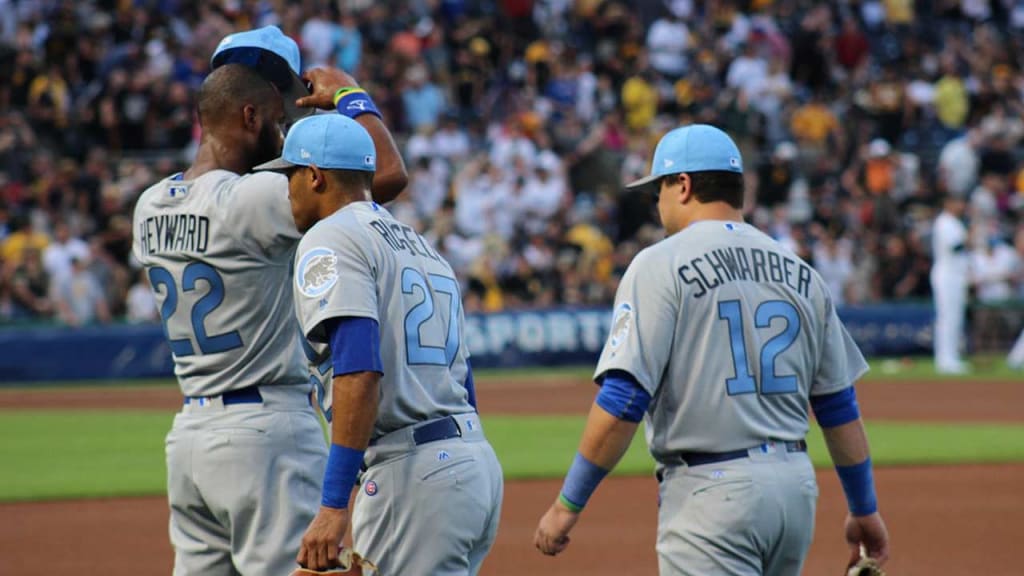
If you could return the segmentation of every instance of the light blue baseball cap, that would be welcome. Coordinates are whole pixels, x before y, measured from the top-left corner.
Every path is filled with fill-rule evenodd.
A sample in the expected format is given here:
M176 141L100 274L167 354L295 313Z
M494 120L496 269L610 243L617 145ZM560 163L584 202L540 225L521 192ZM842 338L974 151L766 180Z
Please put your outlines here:
M677 128L667 133L659 142L655 150L650 175L625 185L627 190L649 190L656 186L659 179L666 175L710 171L725 171L743 174L742 157L734 141L723 131L713 126L704 124L695 124Z
M276 171L284 171L297 166L309 166L314 165L322 169L336 169L366 171L372 172L376 170L376 152L374 143L368 132L357 121L336 113L319 114L299 120L290 129L285 140L281 157L257 166L253 170Z
M294 105L296 99L310 94L305 83L299 76L301 68L300 52L297 43L275 26L266 26L261 28L231 34L223 38L215 50L211 58L211 68L215 69L226 64L242 64L254 69L277 87L284 101L286 115L290 122L313 113L313 108L300 108Z

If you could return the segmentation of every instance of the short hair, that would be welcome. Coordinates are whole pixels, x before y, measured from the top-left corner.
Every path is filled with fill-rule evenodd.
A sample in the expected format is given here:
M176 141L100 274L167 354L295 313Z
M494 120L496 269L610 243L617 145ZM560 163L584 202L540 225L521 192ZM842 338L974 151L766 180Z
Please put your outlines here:
M357 195L363 191L371 191L375 172L360 170L324 169L324 173L328 174L337 186L347 193L352 193Z
M206 126L212 125L231 117L234 110L247 104L265 106L275 98L280 99L280 95L270 82L265 79L256 71L244 65L238 64L226 64L214 70L203 82L198 92L197 101L200 125Z
M722 201L739 210L743 207L745 187L743 174L730 171L699 171L687 173L690 177L692 191L697 200L703 203Z

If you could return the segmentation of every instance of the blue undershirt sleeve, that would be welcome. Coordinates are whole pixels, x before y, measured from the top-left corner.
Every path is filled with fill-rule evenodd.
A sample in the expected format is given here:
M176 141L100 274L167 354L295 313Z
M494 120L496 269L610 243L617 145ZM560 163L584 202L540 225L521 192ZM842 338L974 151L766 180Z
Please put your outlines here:
M860 416L854 387L850 386L837 392L811 397L810 403L820 426L824 428L833 428L857 420Z
M600 407L617 418L631 422L637 422L641 421L651 402L651 396L630 373L622 370L609 370L600 382L601 388L595 400Z
M324 323L330 346L335 377L342 375L360 372L373 372L384 373L380 349L380 331L378 322L372 318L346 316L328 319Z
M467 391L468 395L467 399L469 403L474 409L478 411L474 380L471 366L467 358L467 372L464 385Z

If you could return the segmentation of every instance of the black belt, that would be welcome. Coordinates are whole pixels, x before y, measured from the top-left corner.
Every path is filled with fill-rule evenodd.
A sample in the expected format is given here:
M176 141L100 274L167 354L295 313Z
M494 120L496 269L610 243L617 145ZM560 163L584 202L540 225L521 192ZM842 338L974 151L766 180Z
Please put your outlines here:
M221 400L224 405L255 403L263 403L263 398L259 391L258 385L252 385L247 387L226 392L220 395ZM203 405L210 397L190 397L186 396L183 404L188 405L194 402Z
M454 418L449 416L442 419L432 421L414 428L413 433L413 441L416 446L428 443L462 436L462 433Z
M681 452L673 455L668 460L673 461L677 460L688 466L697 466L728 461L748 457L750 449L723 452ZM753 447L753 449L759 449L763 452L768 453L772 445L778 448L784 447L787 452L807 452L807 446L804 440L797 441L774 441Z

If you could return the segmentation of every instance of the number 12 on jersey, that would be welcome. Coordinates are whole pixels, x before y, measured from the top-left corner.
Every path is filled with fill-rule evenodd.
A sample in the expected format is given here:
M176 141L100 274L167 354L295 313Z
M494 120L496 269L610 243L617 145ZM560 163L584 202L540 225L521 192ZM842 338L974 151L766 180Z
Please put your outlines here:
M760 393L766 395L797 393L798 389L797 375L780 375L776 373L775 362L777 357L791 346L799 335L801 326L800 317L796 309L791 303L781 300L763 301L756 309L754 319L756 328L769 328L775 318L785 319L785 329L764 343L760 352L759 372L761 377ZM749 367L741 302L737 300L721 301L718 306L719 318L725 321L728 326L735 376L726 380L727 391L730 396L754 393L758 392L757 385Z

